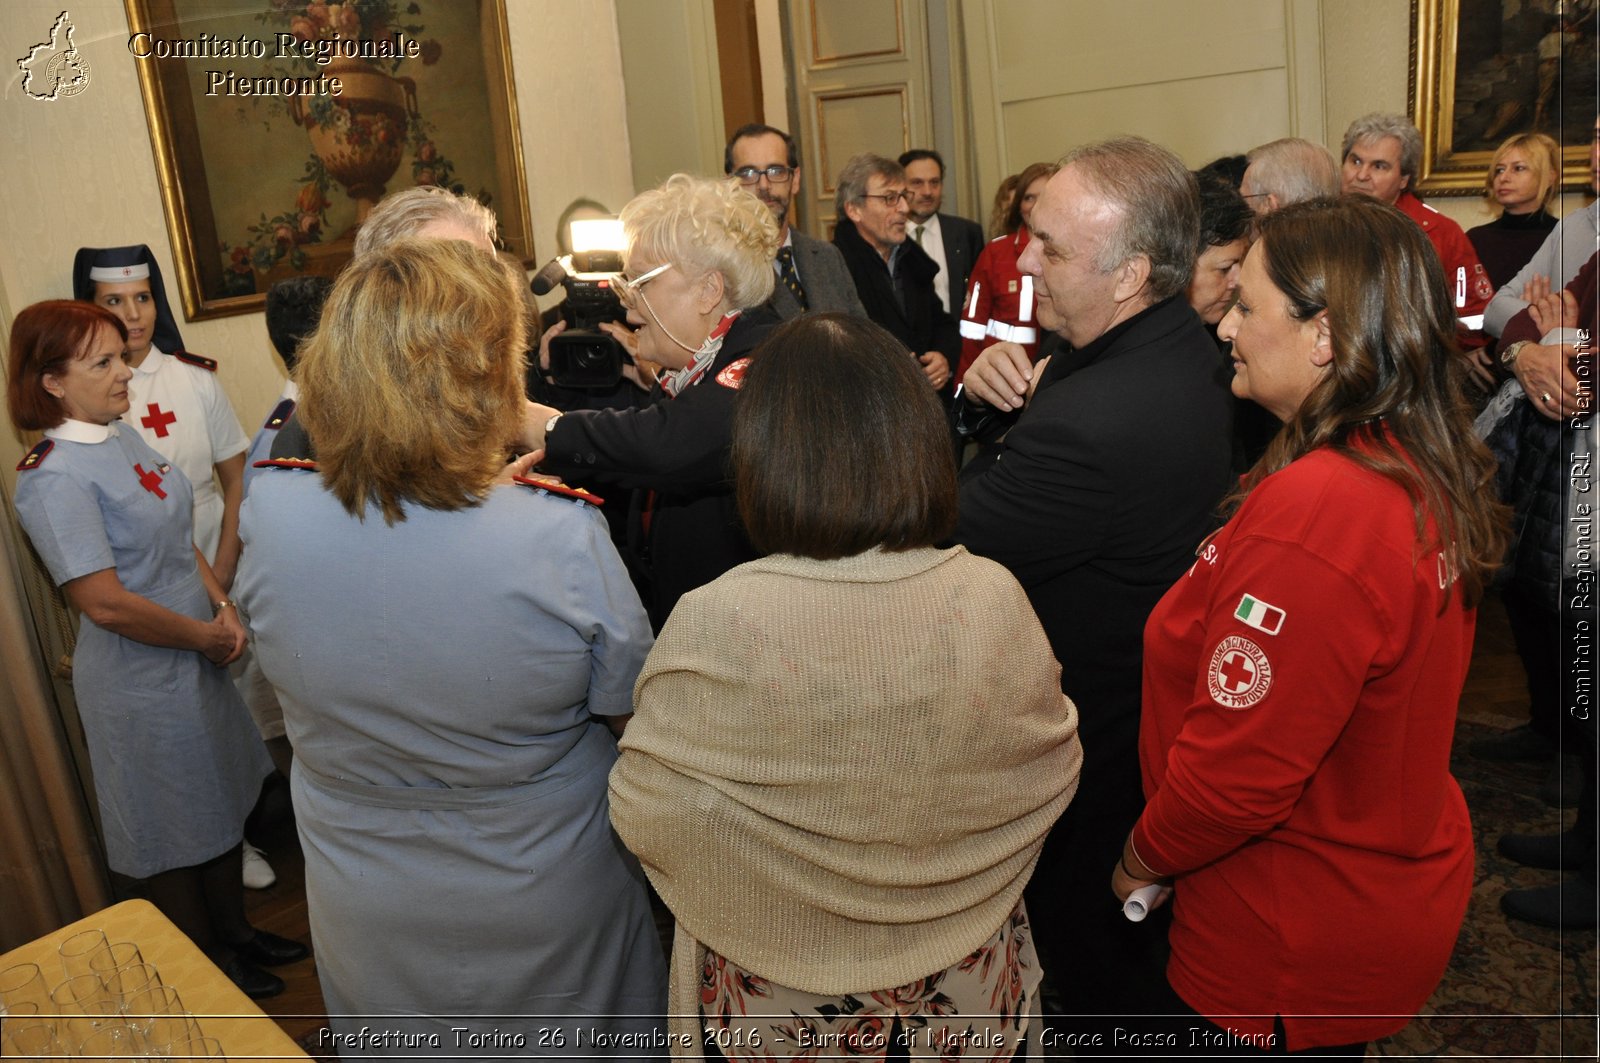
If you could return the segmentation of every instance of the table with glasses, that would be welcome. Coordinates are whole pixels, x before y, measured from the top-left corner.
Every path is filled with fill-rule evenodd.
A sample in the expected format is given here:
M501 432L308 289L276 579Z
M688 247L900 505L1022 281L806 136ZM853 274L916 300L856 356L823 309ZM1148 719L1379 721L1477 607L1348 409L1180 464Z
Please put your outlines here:
M57 1058L62 1054L108 1058L305 1060L308 1056L176 927L149 902L134 900L111 906L0 956L0 1032L8 1058Z

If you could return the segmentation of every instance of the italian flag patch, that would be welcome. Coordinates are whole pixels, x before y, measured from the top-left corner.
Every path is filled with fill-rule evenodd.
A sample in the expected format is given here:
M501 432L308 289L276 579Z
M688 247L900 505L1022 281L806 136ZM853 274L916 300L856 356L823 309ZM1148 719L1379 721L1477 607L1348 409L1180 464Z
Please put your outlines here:
M1249 626L1270 635L1275 635L1280 631L1286 615L1283 610L1245 594L1233 614L1238 619Z

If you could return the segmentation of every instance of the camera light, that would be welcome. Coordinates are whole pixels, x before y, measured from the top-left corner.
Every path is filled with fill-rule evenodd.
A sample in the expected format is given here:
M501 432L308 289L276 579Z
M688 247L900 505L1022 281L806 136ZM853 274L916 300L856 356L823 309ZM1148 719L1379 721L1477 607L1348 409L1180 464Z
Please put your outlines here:
M575 219L569 222L570 239L572 251L578 253L600 250L619 251L624 245L622 224L618 218L599 219Z

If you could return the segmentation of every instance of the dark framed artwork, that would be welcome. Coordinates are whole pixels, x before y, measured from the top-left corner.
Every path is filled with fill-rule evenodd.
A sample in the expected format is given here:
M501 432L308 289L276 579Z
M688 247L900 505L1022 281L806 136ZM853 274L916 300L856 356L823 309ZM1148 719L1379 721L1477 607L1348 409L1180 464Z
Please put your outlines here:
M333 275L350 259L355 230L378 199L412 185L437 185L477 197L497 213L503 247L527 264L534 254L503 0L125 0L132 33L129 46L138 67L186 319L197 320L260 310L271 282L297 274Z
M1597 0L1412 0L1410 101L1413 119L1423 136L1424 148L1417 188L1424 193L1479 194L1494 151L1508 136L1524 132L1543 132L1563 147L1562 187L1575 192L1590 187L1589 146L1596 114Z

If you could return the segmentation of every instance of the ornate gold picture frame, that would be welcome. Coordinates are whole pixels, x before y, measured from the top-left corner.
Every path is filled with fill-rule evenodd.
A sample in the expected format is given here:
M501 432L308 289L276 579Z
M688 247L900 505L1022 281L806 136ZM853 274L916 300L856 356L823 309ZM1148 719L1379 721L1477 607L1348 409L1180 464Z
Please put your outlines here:
M1421 193L1480 194L1493 151L1508 135L1535 130L1553 136L1563 147L1562 187L1579 192L1590 185L1588 146L1596 111L1596 0L1527 0L1516 6L1496 0L1412 0L1410 108L1424 142L1418 185Z
M124 0L175 258L184 313L189 321L257 311L271 282L296 274L334 275L350 259L355 228L382 195L416 185L437 185L482 199L497 213L503 247L527 264L534 255L504 0L348 0L340 5L311 0Z

